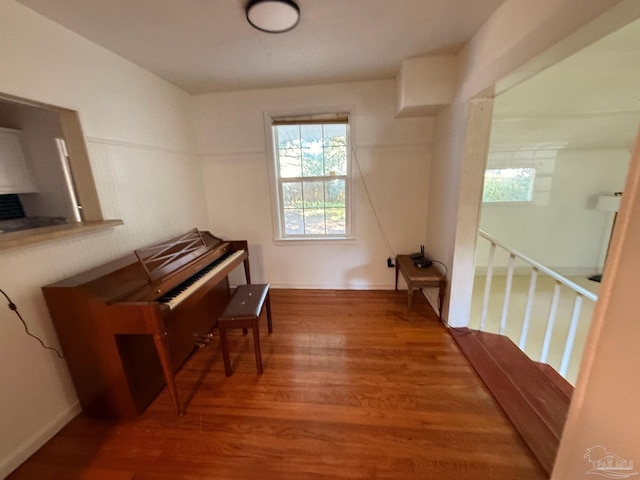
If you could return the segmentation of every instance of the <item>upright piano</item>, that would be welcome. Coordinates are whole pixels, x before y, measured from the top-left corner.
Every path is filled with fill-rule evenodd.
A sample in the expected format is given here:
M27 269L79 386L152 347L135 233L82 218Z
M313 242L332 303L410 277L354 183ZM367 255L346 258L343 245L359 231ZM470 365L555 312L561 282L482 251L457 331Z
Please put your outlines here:
M140 415L166 385L177 413L183 413L175 382L175 373L194 350L207 342L219 316L230 298L228 274L243 262L247 283L251 283L247 241L225 241L208 232L195 229L180 236L134 251L131 255L79 274L42 288L83 412L95 417L125 418Z

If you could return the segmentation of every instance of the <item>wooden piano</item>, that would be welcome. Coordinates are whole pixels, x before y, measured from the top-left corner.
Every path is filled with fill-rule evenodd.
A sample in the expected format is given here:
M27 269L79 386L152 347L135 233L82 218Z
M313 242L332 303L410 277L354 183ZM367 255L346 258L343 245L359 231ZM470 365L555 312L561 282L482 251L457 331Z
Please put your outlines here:
M81 406L88 415L98 417L133 417L141 414L166 384L177 412L183 414L175 383L174 374L193 351L207 341L219 315L230 299L228 274L243 262L247 283L251 283L247 241L224 241L208 232L195 229L179 237L137 250L133 254L42 288L45 299L70 371Z

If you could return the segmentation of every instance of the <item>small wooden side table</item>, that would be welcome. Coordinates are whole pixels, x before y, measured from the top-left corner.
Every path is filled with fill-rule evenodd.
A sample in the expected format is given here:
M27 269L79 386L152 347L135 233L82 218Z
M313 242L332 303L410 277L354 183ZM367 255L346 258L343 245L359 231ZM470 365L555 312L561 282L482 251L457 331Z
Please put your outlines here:
M398 290L398 274L401 272L408 286L408 312L411 311L413 296L413 291L416 287L421 290L424 287L435 287L439 288L439 295L438 316L442 322L442 308L446 286L446 277L433 266L422 268L415 266L414 262L409 255L399 255L396 257L395 270L396 274L395 281L395 289Z

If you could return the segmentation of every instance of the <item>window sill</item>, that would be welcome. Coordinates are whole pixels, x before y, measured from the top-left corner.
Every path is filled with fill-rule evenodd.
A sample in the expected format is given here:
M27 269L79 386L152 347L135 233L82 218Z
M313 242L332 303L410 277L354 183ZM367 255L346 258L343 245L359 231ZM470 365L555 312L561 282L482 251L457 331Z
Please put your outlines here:
M4 250L41 243L53 240L75 236L85 235L116 226L125 224L122 220L104 220L102 221L92 221L50 226L12 232L4 233L0 233L0 250Z

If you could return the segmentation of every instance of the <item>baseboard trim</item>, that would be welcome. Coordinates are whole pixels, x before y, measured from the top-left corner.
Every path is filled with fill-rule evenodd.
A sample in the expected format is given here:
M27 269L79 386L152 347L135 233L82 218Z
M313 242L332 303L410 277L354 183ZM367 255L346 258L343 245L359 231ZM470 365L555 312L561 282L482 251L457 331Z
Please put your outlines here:
M82 411L79 402L75 402L65 411L60 414L47 425L17 446L7 459L3 459L0 463L0 478L6 478L9 474L15 470L38 450L65 426Z

